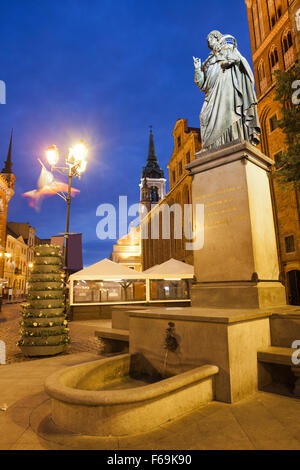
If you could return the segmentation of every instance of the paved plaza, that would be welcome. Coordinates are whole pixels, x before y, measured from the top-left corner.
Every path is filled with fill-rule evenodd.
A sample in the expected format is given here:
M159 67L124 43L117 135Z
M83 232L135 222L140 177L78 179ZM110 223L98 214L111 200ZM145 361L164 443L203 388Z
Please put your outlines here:
M59 356L41 359L26 359L19 353L16 343L18 336L18 328L20 305L5 305L2 311L0 327L1 337L7 344L8 364L0 366L0 450L30 449L34 450L53 449L166 449L182 450L187 449L211 450L218 449L300 449L300 400L268 393L258 392L247 399L231 405L219 402L214 402L174 422L170 422L147 434L128 438L110 438L102 439L90 436L75 436L69 433L61 433L50 419L50 401L44 390L45 379L52 373L60 368L98 359L101 349L99 342L94 337L94 332L99 325L99 321L75 322L70 323L70 330L72 345L68 353ZM108 326L109 321L103 319L102 324Z
M18 362L32 361L37 359L28 358L24 357L17 345L20 336L19 332L20 328L19 323L21 319L21 303L14 303L12 304L4 304L0 316L0 340L4 341L6 345L6 360L7 364ZM92 321L88 322L70 322L68 326L70 328L71 346L66 354L71 354L77 352L91 352L98 355L101 350L101 346L98 339L94 336L95 328L95 322ZM96 324L103 326L110 326L111 322L110 320L98 320Z

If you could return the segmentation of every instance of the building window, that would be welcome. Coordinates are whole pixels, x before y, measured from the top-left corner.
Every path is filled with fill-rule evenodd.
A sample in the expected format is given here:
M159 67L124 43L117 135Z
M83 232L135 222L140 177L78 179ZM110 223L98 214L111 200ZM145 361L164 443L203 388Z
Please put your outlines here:
M285 244L285 252L287 253L291 253L296 251L295 248L295 242L294 235L290 235L284 238Z
M286 69L290 67L294 62L293 42L292 37L291 31L288 31L284 33L282 41L282 46L283 50L285 67Z
M175 170L173 170L172 173L172 177L173 183L175 183L176 177Z
M151 202L158 202L159 200L158 188L155 186L153 186L149 189L151 189Z
M278 7L277 11L277 15L278 19L282 16L282 12L281 7Z
M256 48L258 48L261 42L261 38L259 22L259 18L258 7L257 2L255 2L252 7L252 13L254 32L255 38Z
M260 88L261 93L263 93L267 86L267 81L266 77L265 70L264 62L261 60L258 67L258 76Z
M179 175L182 175L183 169L182 165L182 161L180 161L179 164Z
M274 48L271 53L270 56L271 67L274 68L278 62L278 53L276 48Z
M177 139L177 141L178 149L181 145L181 136L178 136Z
M276 114L272 116L269 120L270 128L270 132L272 132L279 127L279 122L277 118L277 115Z
M286 33L285 33L283 37L283 48L285 54L293 45L292 35L290 31Z
M276 18L274 14L271 18L271 24L273 28L276 22Z
M190 153L189 151L186 155L186 164L189 164L190 162Z

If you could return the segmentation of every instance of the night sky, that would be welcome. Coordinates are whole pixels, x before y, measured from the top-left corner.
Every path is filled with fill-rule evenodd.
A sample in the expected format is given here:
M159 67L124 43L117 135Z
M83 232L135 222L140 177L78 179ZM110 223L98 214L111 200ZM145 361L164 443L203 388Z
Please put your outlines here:
M199 126L199 113L204 98L194 83L193 55L206 59L209 52L206 41L207 34L214 28L237 37L239 50L252 65L246 7L244 0L169 0L11 0L1 3L0 52L0 79L5 81L7 89L7 105L0 105L0 140L1 168L6 157L12 127L14 131L13 152L13 169L16 176L15 194L9 205L8 221L28 222L35 227L40 238L48 238L65 230L66 204L57 195L45 199L39 212L31 208L21 194L35 188L41 167L36 158L44 159L44 150L55 143L64 155L68 147L82 137L90 148L88 168L81 180L74 180L73 186L81 190L80 194L72 199L70 232L83 232L83 248L84 264L89 265L111 254L113 240L100 241L96 235L96 207L103 202L117 205L119 195L127 195L129 204L138 202L141 171L147 156L149 125L153 126L154 139L159 162L167 175L166 167L173 150L172 130L178 118L187 118L189 126Z

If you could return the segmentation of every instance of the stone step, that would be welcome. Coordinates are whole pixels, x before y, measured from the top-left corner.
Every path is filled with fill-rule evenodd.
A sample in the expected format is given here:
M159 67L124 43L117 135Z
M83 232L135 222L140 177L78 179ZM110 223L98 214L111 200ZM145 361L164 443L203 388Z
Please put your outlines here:
M94 332L96 336L102 338L114 339L124 341L129 341L129 331L121 329L111 328L104 328L104 327Z
M294 340L300 340L300 307L286 306L286 310L282 313L274 313L270 318L270 322L271 342L272 346L276 346L286 348L291 348L292 344Z
M290 366L297 367L297 365L293 364L292 360L292 356L295 351L295 349L283 347L278 347L272 346L257 352L258 361L263 362L278 364L288 365Z
M273 383L274 366L288 366L296 379L293 391L294 397L300 398L300 365L299 361L300 357L300 350L289 348L271 346L265 349L258 350L257 354L258 362L258 370L259 388L262 389L267 385ZM287 380L287 376L285 376L284 380L279 382L283 383Z
M103 345L103 353L113 353L128 352L129 346L129 331L125 330L118 329L112 328L102 328L95 331L95 336L100 340Z

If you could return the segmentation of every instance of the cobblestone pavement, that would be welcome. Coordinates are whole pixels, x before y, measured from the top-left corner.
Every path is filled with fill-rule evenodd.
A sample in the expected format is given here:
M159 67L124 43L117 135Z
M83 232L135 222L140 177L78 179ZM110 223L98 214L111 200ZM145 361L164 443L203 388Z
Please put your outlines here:
M21 318L21 303L17 303L15 304L3 304L1 313L0 314L0 340L4 341L6 345L6 363L10 363L34 360L35 358L24 357L16 343L20 337L19 333L20 329L19 323ZM69 354L81 352L89 352L95 354L101 354L101 345L98 339L94 336L95 326L86 324L83 322L69 322L71 345L69 349L65 354Z

